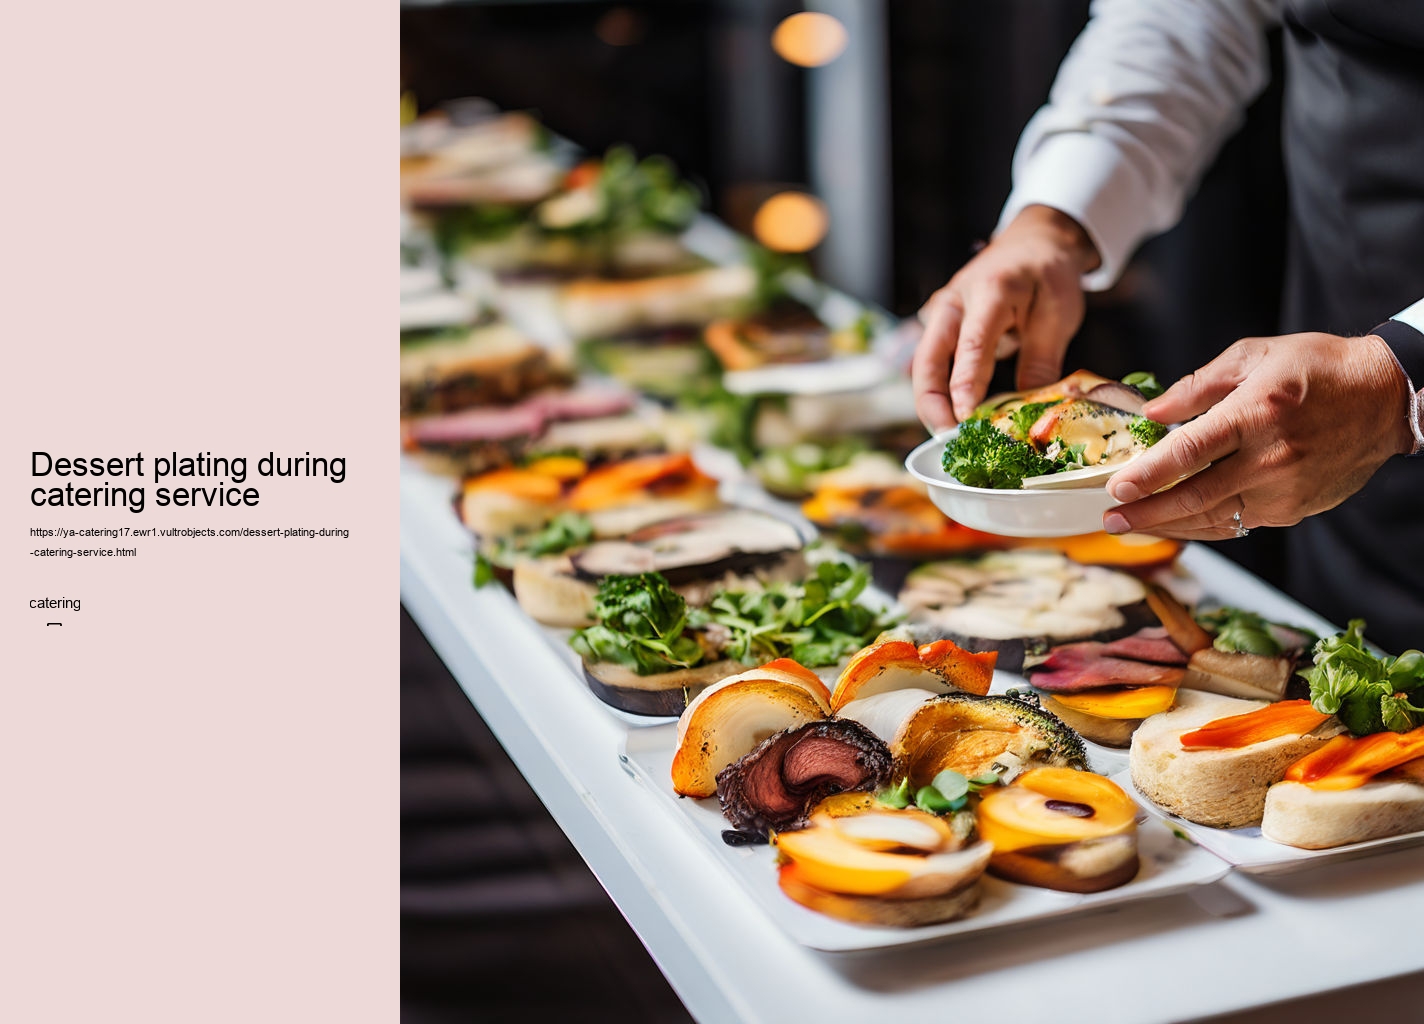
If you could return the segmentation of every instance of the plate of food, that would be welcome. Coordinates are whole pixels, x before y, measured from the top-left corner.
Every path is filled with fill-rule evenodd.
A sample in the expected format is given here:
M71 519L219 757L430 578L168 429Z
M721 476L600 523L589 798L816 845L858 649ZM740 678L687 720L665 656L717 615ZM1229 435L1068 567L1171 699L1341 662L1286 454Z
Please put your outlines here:
M1103 513L1118 503L1106 490L1108 479L1166 435L1168 427L1142 416L1141 410L1150 395L1160 390L1150 375L1133 374L1118 382L1081 369L1048 387L996 395L984 403L970 419L920 445L905 460L908 471L928 486L931 499L951 519L973 528L1011 536L1040 537L1087 533L1101 529Z
M1153 809L1206 848L1248 873L1278 873L1424 841L1424 710L1424 654L1412 650L1396 658L1376 655L1363 642L1363 623L1356 619L1345 632L1315 644L1312 666L1303 673L1310 686L1310 698L1266 702L1216 694L1181 692L1172 711L1149 718L1133 736L1128 771L1117 776L1120 785L1133 787Z
M820 951L841 952L899 946L1038 921L1119 903L1165 895L1217 881L1229 865L1145 813L1121 786L1090 769L1086 747L1071 729L1030 702L990 692L997 655L969 652L946 640L922 645L884 638L854 654L832 687L791 659L781 659L717 682L692 701L677 723L630 733L620 757L626 769L650 788L667 813L709 845L723 869L795 940Z

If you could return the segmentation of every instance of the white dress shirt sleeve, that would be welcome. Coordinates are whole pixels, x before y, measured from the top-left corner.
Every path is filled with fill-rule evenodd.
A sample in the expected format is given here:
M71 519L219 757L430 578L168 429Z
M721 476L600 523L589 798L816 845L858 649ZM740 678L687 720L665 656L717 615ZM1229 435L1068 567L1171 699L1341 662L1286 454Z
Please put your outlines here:
M1094 0L1089 23L1061 65L1047 104L1030 119L1013 159L1013 189L999 220L1000 230L1027 205L1042 204L1063 211L1083 226L1098 249L1101 265L1082 280L1086 290L1103 290L1114 284L1130 256L1145 239L1172 226L1210 161L1242 120L1246 106L1264 89L1270 75L1266 31L1279 20L1281 0Z
M1390 348L1404 373L1413 398L1410 414L1410 426L1415 439L1414 457L1424 457L1424 299L1423 297L1371 332L1383 339Z

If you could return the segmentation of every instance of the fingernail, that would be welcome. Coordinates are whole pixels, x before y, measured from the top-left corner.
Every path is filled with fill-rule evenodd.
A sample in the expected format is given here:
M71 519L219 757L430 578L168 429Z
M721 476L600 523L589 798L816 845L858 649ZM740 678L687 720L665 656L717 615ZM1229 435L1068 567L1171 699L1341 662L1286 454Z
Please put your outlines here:
M1116 535L1129 532L1131 528L1130 525L1124 516L1116 512L1109 512L1104 519L1104 528L1107 533Z
M1140 489L1130 481L1116 481L1111 488L1111 495L1120 502L1125 503L1137 500L1140 496Z

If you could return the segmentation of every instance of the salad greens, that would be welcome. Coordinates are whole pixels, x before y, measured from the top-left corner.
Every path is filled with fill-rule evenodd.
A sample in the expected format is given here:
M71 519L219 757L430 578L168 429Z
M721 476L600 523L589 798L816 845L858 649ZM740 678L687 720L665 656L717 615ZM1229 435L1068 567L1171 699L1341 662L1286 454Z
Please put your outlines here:
M1365 620L1354 619L1344 633L1318 641L1314 647L1313 666L1298 673L1309 682L1312 706L1322 713L1336 715L1351 733L1357 736L1386 731L1406 732L1424 725L1424 653L1410 649L1397 657L1377 656L1366 648L1363 635Z
M703 651L696 639L684 633L688 623L688 610L685 599L675 592L660 573L652 572L629 576L615 575L605 577L600 583L594 606L596 625L575 631L569 643L585 659L595 662L611 662L627 666L642 676L693 666L702 660Z
M872 610L856 601L870 581L870 566L827 561L818 564L813 575L801 583L774 583L757 590L723 590L714 595L706 607L691 612L691 623L698 628L717 628L717 632L727 634L726 655L745 664L758 664L780 657L789 657L806 666L832 665L865 645L897 619L893 614Z

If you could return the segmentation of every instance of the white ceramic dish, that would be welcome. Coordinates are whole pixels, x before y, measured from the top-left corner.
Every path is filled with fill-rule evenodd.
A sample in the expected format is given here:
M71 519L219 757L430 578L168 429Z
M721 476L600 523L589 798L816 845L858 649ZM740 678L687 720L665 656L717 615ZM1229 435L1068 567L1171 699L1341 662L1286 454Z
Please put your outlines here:
M751 895L777 925L804 946L827 952L846 952L901 946L1036 922L1113 905L1171 894L1216 881L1227 873L1230 866L1197 845L1179 839L1158 819L1145 815L1139 827L1139 849L1142 866L1135 880L1117 888L1094 894L1072 894L1014 884L985 876L979 907L963 920L918 928L895 928L853 925L809 910L792 901L778 889L774 850L766 846L730 847L721 840L721 832L729 827L715 798L700 800L678 798L668 782L675 743L674 724L631 732L619 757L626 770L652 790L661 807L711 848L719 865Z
M1132 782L1130 771L1124 770L1111 777L1151 813L1175 829L1181 830L1202 847L1229 863L1242 872L1250 874L1281 874L1313 867L1330 862L1348 860L1393 848L1424 844L1424 831L1410 833L1320 850L1307 850L1279 843L1264 837L1259 826L1233 829L1221 829L1200 825L1175 816L1158 807L1136 789Z
M941 465L945 443L957 434L957 427L925 442L910 453L905 462L906 470L928 486L930 499L951 519L971 528L1007 536L1030 537L1050 537L1076 535L1102 530L1103 514L1119 503L1106 491L1104 478L1099 486L1076 489L1006 490L971 487L961 483L948 475Z

